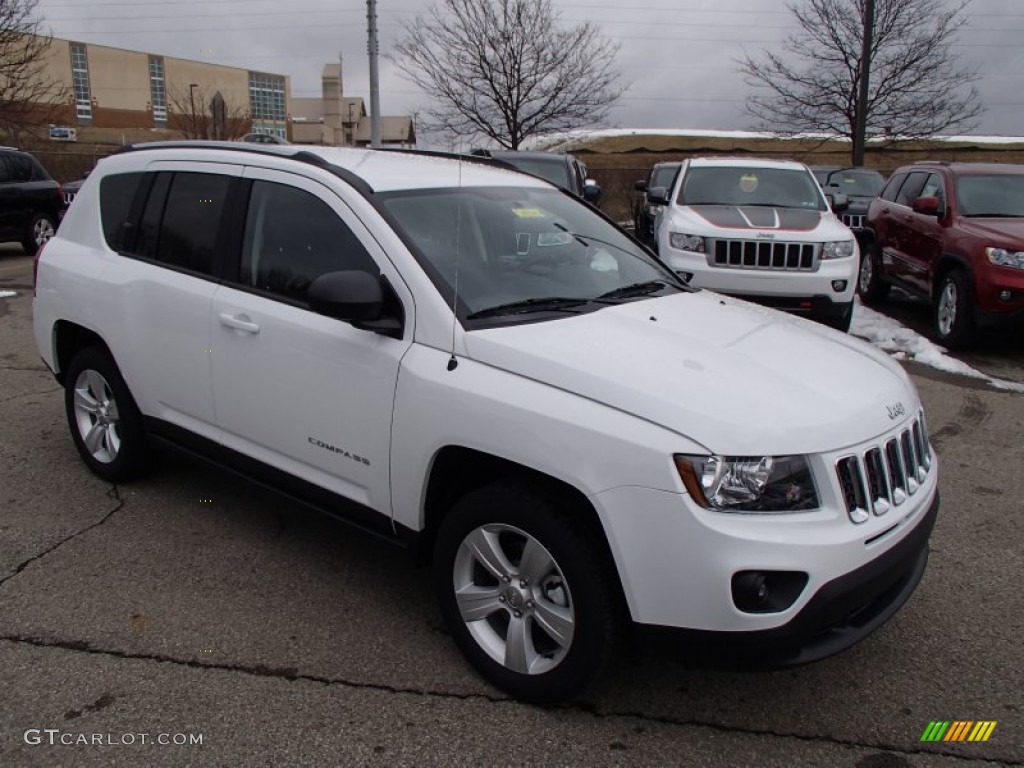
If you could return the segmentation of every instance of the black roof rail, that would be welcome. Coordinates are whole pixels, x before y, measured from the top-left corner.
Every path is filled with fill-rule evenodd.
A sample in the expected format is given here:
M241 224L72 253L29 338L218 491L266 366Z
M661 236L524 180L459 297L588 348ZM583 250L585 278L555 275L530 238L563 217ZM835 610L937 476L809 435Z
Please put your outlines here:
M320 168L338 177L365 195L373 194L374 190L363 178L349 170L333 164L324 158L298 145L286 145L223 141L172 140L170 141L147 142L126 145L116 150L113 154L156 149L184 149L227 150L294 159Z
M400 153L420 156L441 158L461 161L486 166L519 171L520 170L498 158L492 158L488 150L475 150L469 153L451 152L440 150L433 150L413 148L391 147L377 147L373 151ZM478 152L487 152L487 154L478 154Z

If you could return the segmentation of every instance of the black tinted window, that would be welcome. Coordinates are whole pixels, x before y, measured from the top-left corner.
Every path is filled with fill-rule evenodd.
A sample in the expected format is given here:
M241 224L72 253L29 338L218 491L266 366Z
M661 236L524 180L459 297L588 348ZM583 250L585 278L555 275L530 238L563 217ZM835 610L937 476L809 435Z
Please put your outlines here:
M910 174L906 181L900 189L896 199L896 203L905 206L910 207L914 200L918 198L927 178L928 174L924 172L915 172Z
M883 199L891 202L895 200L901 186L906 179L906 174L895 174L890 179L883 190L880 196Z
M673 181L680 166L664 166L654 169L648 188L663 187L668 188L672 186Z
M9 168L6 157L0 156L0 183L3 183L11 181Z
M8 176L7 181L18 182L26 182L32 180L33 172L33 164L29 157L12 153L6 157L8 169Z
M310 283L317 277L328 272L347 270L360 270L379 275L379 269L356 236L328 205L312 194L286 185L256 181L253 186L247 217L240 275L242 284L269 291L287 298L304 301Z
M163 206L163 216L159 216L160 196L151 194L143 220L146 228L151 234L155 220L160 220L159 233L156 239L155 255L151 251L152 241L148 239L141 253L168 265L206 274L212 274L218 234L232 178L222 175L198 173L174 173Z
M100 185L100 209L103 232L108 246L115 251L123 251L126 246L127 225L134 199L144 174L140 173L108 175L102 179Z

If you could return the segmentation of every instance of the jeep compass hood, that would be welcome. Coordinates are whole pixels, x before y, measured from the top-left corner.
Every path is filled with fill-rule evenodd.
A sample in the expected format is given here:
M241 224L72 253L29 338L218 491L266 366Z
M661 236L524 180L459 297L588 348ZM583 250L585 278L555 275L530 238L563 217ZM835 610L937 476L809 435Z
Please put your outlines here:
M819 327L812 323L704 291L635 302L564 319L466 333L468 355L480 362L567 390L664 426L697 441L712 452L727 451L733 455L808 453L837 450L837 434L853 442L871 438L893 428L886 406L902 403L908 414L917 407L917 399L902 368L866 344Z

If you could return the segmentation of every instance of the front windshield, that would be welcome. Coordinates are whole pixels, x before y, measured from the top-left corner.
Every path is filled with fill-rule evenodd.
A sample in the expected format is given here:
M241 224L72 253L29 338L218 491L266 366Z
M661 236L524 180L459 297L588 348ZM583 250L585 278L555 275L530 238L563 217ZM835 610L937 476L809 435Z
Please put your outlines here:
M561 158L535 158L505 155L498 158L502 161L514 166L521 170L542 178L560 187L573 191L569 175L568 164Z
M463 318L510 303L541 301L548 299L589 301L615 291L654 282L678 285L675 275L587 205L560 191L541 188L476 187L472 188L415 190L380 194L383 204L425 261L425 267L446 300L451 302L457 274L459 313Z
M1009 218L1024 217L1024 175L994 174L992 175L968 175L958 176L955 181L961 215L972 217L998 217Z
M872 171L846 170L833 172L829 177L827 186L830 188L826 191L837 191L850 197L874 197L878 195L884 186L884 179L881 174Z
M818 184L808 171L782 168L750 168L726 166L690 167L681 187L677 202L682 205L770 206L775 207L827 210Z

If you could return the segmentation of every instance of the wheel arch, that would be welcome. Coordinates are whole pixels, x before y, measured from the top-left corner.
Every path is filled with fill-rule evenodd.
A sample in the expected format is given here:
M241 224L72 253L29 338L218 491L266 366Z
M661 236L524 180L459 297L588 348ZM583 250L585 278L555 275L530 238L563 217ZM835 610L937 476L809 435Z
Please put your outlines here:
M447 512L456 501L470 491L503 480L514 480L532 484L550 494L575 511L579 518L597 537L610 566L616 569L615 581L624 606L626 597L622 591L620 575L597 511L584 493L570 483L535 469L496 455L457 445L449 445L438 450L432 462L423 505L423 527L418 541L417 562L425 565L431 561L436 533Z
M100 335L90 329L67 320L58 320L54 325L52 333L52 343L53 347L56 378L63 386L64 382L64 375L75 355L83 349L94 346L100 347L110 354L110 349Z
M961 255L945 252L940 257L936 266L932 280L931 293L932 303L937 302L942 279L950 271L958 269L963 270L967 275L970 281L973 294L974 286L974 279L973 270L970 261Z

